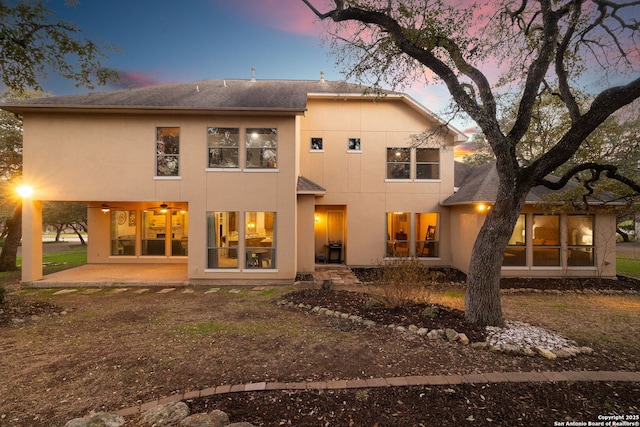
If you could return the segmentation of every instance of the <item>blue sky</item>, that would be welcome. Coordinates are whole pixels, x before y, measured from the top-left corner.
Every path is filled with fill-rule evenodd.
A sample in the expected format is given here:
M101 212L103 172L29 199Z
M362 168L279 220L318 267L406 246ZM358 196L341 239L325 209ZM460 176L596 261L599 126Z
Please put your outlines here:
M225 78L249 79L254 66L256 79L319 79L322 70L327 80L339 80L343 77L328 49L322 41L322 25L300 0L81 0L74 7L66 6L64 0L51 0L46 4L61 19L74 22L88 38L117 46L120 52L110 52L105 65L118 70L123 78L123 87L137 87L153 84ZM430 86L409 94L438 115L451 99L442 87ZM74 87L73 83L52 75L43 83L44 89L56 95L84 92L88 89ZM461 129L470 123L458 123L457 127ZM114 89L110 87L96 90Z

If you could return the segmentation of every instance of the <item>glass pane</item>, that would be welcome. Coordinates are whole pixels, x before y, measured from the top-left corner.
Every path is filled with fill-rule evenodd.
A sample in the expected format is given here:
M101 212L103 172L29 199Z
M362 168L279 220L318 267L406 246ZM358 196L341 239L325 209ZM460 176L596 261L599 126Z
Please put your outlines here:
M361 143L360 138L349 138L348 143L348 149L351 150L361 150Z
M322 150L323 148L323 139L321 138L311 138L311 149L314 150Z
M526 239L526 216L520 214L515 225L514 230L510 239L508 243L510 245L525 245Z
M410 164L398 163L387 163L387 179L410 179Z
M560 234L559 223L560 219L559 215L533 215L533 246L560 246Z
M415 229L416 233L415 238L415 246L416 256L421 257L439 257L439 238L438 221L439 215L436 213L419 213L415 215Z
M593 246L593 235L594 225L593 216L589 215L570 215L567 217L568 241L569 246Z
M386 256L395 257L409 256L409 238L408 231L410 228L410 214L405 212L395 212L391 213L387 213L387 243Z
M238 212L207 212L207 247L208 251L207 268L238 268Z
M219 128L210 127L208 130L208 147L239 147L240 145L239 128Z
M526 266L526 248L513 246L514 247L508 247L505 252L503 260L503 266Z
M439 164L416 164L416 179L439 179Z
M546 248L534 247L533 252L534 266L560 266L560 248Z
M111 250L110 255L115 256L131 256L135 255L136 232L136 211L114 210L116 211L111 211Z
M273 128L246 128L246 168L277 168L277 129Z
M209 159L208 168L235 168L239 167L239 153L237 148L209 148Z
M175 127L157 127L156 152L156 161L157 165L156 174L158 176L178 176L179 172L179 128Z
M410 162L410 148L387 148L387 162Z
M416 161L420 163L422 162L435 163L439 163L439 149L425 148L416 148Z
M594 253L593 248L570 248L568 251L568 266L594 266Z
M184 256L188 255L188 212L184 210L179 211L171 211L171 255L174 256Z
M245 217L245 238L246 268L275 268L275 212L246 212Z
M166 252L165 246L166 244L166 229L168 212L164 213L158 210L156 211L142 211L142 256L165 256Z

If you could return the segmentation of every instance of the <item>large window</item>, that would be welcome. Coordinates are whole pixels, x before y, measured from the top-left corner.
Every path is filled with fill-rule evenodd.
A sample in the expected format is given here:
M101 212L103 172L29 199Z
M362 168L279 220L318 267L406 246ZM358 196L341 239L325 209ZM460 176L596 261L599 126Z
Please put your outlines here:
M533 215L533 266L560 266L560 215Z
M245 212L245 228L246 232L245 236L246 268L275 268L275 227L275 212Z
M504 255L503 266L525 266L527 261L526 258L526 215L522 214L518 218Z
M568 266L594 266L594 216L590 215L568 215L567 220L568 258L567 260Z
M185 210L176 210L160 208L159 209L147 210L142 211L142 242L141 255L146 256L184 256L188 255L188 212Z
M415 240L415 252L417 257L439 257L439 230L438 223L439 215L436 213L417 213L415 216L415 229L416 233Z
M272 169L277 168L277 163L278 133L276 128L246 128L246 138L245 142L246 148L246 167L256 169Z
M386 214L387 218L387 243L386 256L391 257L402 257L409 256L409 241L410 219L410 213L404 212L390 212Z
M239 223L238 216L238 212L207 212L207 268L238 268L238 250L239 236L238 227Z
M439 179L440 177L439 171L440 161L439 149L435 148L416 148L416 180L422 180Z
M207 131L208 157L208 168L239 168L240 133L238 128L227 128L209 127Z
M132 256L136 255L136 237L137 233L136 220L136 210L113 210L110 212L111 218L111 248L110 255L115 256Z
M410 148L387 148L387 171L386 175L387 179L410 179L411 165L411 152Z
M180 129L177 127L158 127L156 130L156 176L179 176L179 152L180 154L179 139Z

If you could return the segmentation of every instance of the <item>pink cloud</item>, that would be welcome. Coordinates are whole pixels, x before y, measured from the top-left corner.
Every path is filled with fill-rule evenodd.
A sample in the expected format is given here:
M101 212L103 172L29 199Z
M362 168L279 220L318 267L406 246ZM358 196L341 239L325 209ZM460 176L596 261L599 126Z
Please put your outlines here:
M247 17L252 21L272 28L304 36L318 36L322 31L322 26L318 21L312 11L300 0L246 0L230 2L225 0L210 0L218 7L222 7L234 13ZM320 7L324 3L320 1Z
M112 86L114 86L117 88L136 88L141 87L152 86L164 83L168 83L167 81L163 81L158 79L155 73L144 72L138 71L126 71L120 70L119 73L120 77L120 81Z

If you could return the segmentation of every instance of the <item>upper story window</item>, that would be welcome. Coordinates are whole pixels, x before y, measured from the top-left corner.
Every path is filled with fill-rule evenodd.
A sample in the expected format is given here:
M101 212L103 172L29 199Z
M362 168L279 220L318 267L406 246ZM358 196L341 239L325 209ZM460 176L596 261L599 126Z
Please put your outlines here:
M386 179L410 179L411 163L411 152L410 148L387 148L387 168Z
M419 180L440 179L440 158L439 149L435 148L416 148L416 179Z
M207 131L208 157L208 168L239 168L240 133L238 128L227 128L209 127Z
M276 128L246 128L246 167L254 169L273 169L277 168L277 159L278 133Z
M179 176L179 164L180 146L179 142L180 128L176 127L156 127L156 176Z
M351 151L360 151L361 149L361 142L360 138L349 138L348 141L348 150Z
M311 138L311 147L310 147L312 151L319 151L323 150L323 139L321 138Z

